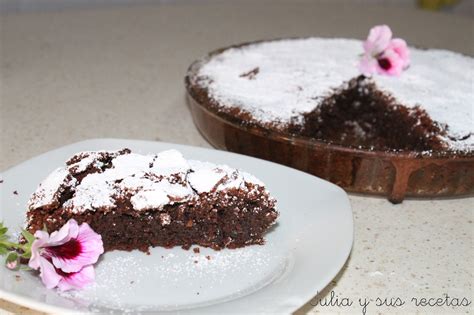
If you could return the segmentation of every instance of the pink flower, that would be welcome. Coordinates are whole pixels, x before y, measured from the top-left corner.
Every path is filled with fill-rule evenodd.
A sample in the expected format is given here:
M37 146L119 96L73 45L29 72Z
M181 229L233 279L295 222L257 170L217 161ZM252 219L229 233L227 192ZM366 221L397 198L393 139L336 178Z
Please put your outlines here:
M372 28L369 33L367 40L363 43L364 51L365 51L359 64L359 68L363 74L368 75L376 73L396 76L400 75L403 70L407 68L410 62L409 50L405 41L398 38L392 39L392 33L390 29L387 25L380 25Z
M62 291L66 291L72 289L81 289L86 286L94 282L95 275L93 266L91 265L86 266L77 272L66 273L61 270L57 268L47 259L41 259L39 268L40 270L40 277L45 286L49 289L57 287Z
M51 233L51 235L44 231L37 231L34 235L36 238L31 247L31 257L28 265L33 269L40 270L40 277L47 288L53 288L57 286L60 290L79 289L94 281L94 270L92 266L104 251L101 236L93 231L86 222L79 226L75 220L71 219L58 231Z
M363 44L365 52L370 52L375 55L382 53L389 45L392 38L392 32L390 28L386 25L380 25L372 28L369 32L367 39Z

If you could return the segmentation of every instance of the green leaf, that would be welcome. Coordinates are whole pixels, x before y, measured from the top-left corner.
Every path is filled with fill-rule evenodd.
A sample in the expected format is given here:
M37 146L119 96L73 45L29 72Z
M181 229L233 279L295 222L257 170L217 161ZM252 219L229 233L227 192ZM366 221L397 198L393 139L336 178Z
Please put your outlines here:
M9 252L6 258L6 263L12 262L18 260L19 256L18 258L18 253L14 251L10 251L12 252Z
M0 235L2 236L6 234L8 230L8 228L3 226L2 224L0 227Z
M34 235L29 232L29 231L22 229L21 233L24 238L25 238L28 243L28 244L32 244L33 243L35 239Z
M0 230L7 229L8 230L7 226L6 228L3 222L2 220L0 223Z
M30 259L32 255L30 250L27 250L29 251L25 251L22 255L21 253L21 257L29 260Z
M8 234L7 236L8 229L9 228L5 227L3 221L1 221L0 224L0 244L3 241L7 241L9 238Z
M7 254L8 253L8 249L4 246L1 244L0 245L0 255L3 256Z

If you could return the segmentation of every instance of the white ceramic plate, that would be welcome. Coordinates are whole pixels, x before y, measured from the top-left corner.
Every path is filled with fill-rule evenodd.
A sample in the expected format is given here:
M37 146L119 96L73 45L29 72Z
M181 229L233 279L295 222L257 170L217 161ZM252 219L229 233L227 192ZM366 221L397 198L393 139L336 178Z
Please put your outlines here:
M23 224L27 200L42 179L76 152L87 150L119 149L127 147L138 153L153 153L172 148L179 150L188 158L228 165L250 172L265 182L271 193L278 201L277 207L280 213L278 223L266 236L266 244L262 246L257 245L235 250L214 251L203 247L198 254L191 250L154 248L149 256L139 251L127 252L116 251L105 254L96 266L96 283L83 291L64 293L45 289L36 275L26 271L17 273L0 266L0 297L21 305L47 312L79 311L84 312L118 312L177 311L181 313L289 313L299 308L326 286L342 267L350 252L353 240L353 219L349 201L344 191L333 184L299 171L270 162L227 152L167 143L112 139L99 139L80 142L54 150L34 158L4 172L0 177L4 181L0 185L0 217L10 229L18 231Z

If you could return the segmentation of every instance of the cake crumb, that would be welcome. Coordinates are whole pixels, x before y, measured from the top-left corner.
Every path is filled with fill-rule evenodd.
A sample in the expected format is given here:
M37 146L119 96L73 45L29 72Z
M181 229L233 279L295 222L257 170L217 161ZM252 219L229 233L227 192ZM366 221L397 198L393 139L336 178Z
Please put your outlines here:
M196 260L194 260L194 263L197 264L199 262Z
M194 247L196 248L193 248L193 252L197 254L200 253L200 249L198 247Z
M207 256L206 257L207 260L211 260L211 258L209 255Z
M257 67L245 73L243 73L239 76L243 78L248 78L249 80L253 80L259 72L260 71L259 67Z
M2 180L0 180L0 184L1 184L5 181Z
M131 282L130 280L130 284L134 284L134 283L133 279Z
M21 280L21 276L19 275L15 275L15 277L16 281L20 281Z
M14 195L18 195L18 191L16 190L14 191L13 192Z

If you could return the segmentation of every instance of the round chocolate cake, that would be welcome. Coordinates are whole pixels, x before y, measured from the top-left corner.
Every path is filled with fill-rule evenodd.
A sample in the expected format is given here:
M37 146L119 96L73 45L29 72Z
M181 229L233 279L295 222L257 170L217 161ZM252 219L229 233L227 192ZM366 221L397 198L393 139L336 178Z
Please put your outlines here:
M374 150L408 150L420 152L433 151L440 152L453 151L471 154L474 147L473 98L472 75L473 59L450 51L411 49L411 67L399 77L376 75L369 78L359 74L357 62L363 52L361 42L356 40L309 38L284 40L256 43L226 49L193 65L188 75L191 91L195 97L217 113L244 124L253 124L264 128L275 129L288 134L305 136L328 142Z
M352 150L358 154L372 153L421 159L428 157L438 165L439 159L464 159L463 173L466 181L460 179L456 172L450 171L455 180L463 182L453 190L445 189L450 194L472 193L474 182L473 158L474 152L473 93L472 78L473 58L446 50L410 48L411 64L399 77L379 75L364 76L357 66L364 51L362 41L349 39L304 38L267 41L244 44L219 50L192 64L186 78L187 89L191 100L212 114L228 122L264 136L270 134L292 142L302 139L310 143L336 147L343 151ZM292 162L278 160L274 153L266 155L249 151L248 144L233 146L223 144L227 149L270 159L305 170L334 182L353 191L382 193L393 192L396 187L395 178L404 172L395 172L385 184L364 184L370 188L353 189L354 173L359 165L348 166L347 175L334 178L324 170L308 170L308 166ZM423 191L413 188L411 193L407 178L403 193L396 193L401 200L407 188L409 194L424 195ZM443 184L438 184L437 191L423 190L428 195L443 194ZM314 152L309 156L300 156L300 159L322 160ZM405 172L409 178L412 174L412 169ZM206 131L200 128L207 138ZM194 110L194 119L198 119Z

